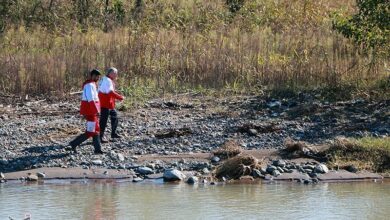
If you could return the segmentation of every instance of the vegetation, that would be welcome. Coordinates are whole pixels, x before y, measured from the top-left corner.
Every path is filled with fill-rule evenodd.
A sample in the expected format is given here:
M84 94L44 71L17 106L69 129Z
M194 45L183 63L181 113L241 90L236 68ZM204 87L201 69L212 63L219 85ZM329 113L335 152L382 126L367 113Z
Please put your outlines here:
M336 140L334 144L328 149L326 153L330 155L331 160L330 163L335 167L344 167L348 166L353 165L358 168L362 169L371 170L377 172L386 172L390 171L390 137L377 138L371 137L366 137L358 139L340 139Z
M233 92L256 92L266 89L277 91L305 91L326 89L341 94L345 91L364 91L381 88L388 89L388 70L386 64L389 50L384 50L373 57L362 44L366 44L375 50L387 47L389 43L388 25L388 5L385 1L359 0L356 8L354 0L330 1L312 1L234 0L218 1L196 0L170 0L164 1L142 0L101 0L97 1L79 0L12 0L0 2L0 92L19 94L38 94L65 93L80 89L82 79L89 69L96 67L103 69L113 65L120 70L121 77L120 86L126 95L136 101L163 94L193 90L202 92L212 89L221 89ZM381 2L372 6L366 7L365 2ZM372 17L371 9L377 15Z

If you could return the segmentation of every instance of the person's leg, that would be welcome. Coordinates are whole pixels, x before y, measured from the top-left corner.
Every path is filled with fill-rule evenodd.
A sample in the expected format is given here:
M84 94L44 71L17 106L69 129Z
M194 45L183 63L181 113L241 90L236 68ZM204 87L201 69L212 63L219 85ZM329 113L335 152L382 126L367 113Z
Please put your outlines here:
M104 153L101 148L101 144L100 137L99 135L95 135L94 137L93 135L93 139L94 153L97 154L102 154Z
M76 153L77 153L76 148L78 146L83 142L88 139L88 135L85 133L82 134L78 136L68 144L72 147L72 150Z
M99 122L100 128L100 134L101 142L103 143L107 143L107 140L105 140L104 135L105 129L107 125L108 118L110 110L106 108L101 108L100 119L100 124Z
M111 137L114 138L120 138L120 137L117 133L116 131L118 126L119 120L117 112L114 108L113 110L110 110L110 114L111 128L112 128L111 133Z
M101 150L101 142L100 137L101 139L100 132L100 127L99 118L96 116L90 116L86 119L88 120L87 125L87 132L88 137L92 137L93 139L94 153L97 154L101 154L105 153Z

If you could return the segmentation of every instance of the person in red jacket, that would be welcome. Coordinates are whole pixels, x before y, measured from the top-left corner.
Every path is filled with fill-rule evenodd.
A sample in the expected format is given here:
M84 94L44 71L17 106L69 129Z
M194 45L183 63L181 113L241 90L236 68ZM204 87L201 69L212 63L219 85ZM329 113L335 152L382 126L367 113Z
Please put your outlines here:
M115 91L115 82L118 74L118 70L112 67L107 70L106 76L104 76L100 82L99 87L99 97L101 105L100 124L101 131L100 136L101 143L105 143L109 142L105 139L104 134L108 119L108 116L110 116L111 126L111 138L121 138L121 136L117 134L116 130L118 126L118 115L115 109L115 100L123 101L124 97Z
M73 140L69 144L74 152L77 152L76 147L86 140L91 137L93 138L94 154L103 154L103 151L101 150L101 146L99 134L100 129L99 124L99 120L98 116L100 112L100 104L98 96L97 86L96 83L99 79L101 74L98 70L94 69L89 73L89 77L83 84L82 100L80 107L80 114L84 116L86 120L86 132L78 136Z

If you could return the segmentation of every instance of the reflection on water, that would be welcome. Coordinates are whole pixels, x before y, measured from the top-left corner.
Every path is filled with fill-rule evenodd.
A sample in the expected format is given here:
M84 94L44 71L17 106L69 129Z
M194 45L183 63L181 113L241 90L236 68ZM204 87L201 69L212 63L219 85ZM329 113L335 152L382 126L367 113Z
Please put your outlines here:
M323 183L316 185L304 185L289 183L260 184L244 185L233 184L214 186L192 186L184 184L177 184L147 183L139 184L111 182L68 182L58 181L42 184L30 184L26 185L16 184L6 184L0 185L0 219L6 219L10 216L16 219L21 219L27 213L31 214L32 219L161 219L182 219L186 218L201 219L288 219L387 219L390 215L390 182L380 183L365 182L359 183Z

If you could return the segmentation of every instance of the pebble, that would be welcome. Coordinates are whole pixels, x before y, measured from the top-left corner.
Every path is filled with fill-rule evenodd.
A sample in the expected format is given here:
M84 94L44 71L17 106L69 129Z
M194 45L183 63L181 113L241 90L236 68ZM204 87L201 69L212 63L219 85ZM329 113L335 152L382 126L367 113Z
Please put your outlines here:
M276 177L282 174L277 170L274 170L272 173L272 175Z
M194 176L192 176L188 178L187 183L190 184L197 184L199 181L198 177Z
M93 159L92 164L97 165L99 166L103 164L102 160L94 160Z
M46 174L42 172L38 172L35 174L39 177L37 178L44 179L46 176Z
M211 158L211 162L214 163L218 163L220 160L220 158L216 156L214 156Z
M28 181L38 181L38 179L39 179L37 175L31 174L29 174L26 179Z
M141 174L142 175L147 175L152 174L154 173L152 169L148 167L144 166L145 167L139 167L137 168L137 172Z
M329 170L325 164L319 164L315 166L315 170L314 171L318 173L328 173L329 171Z

